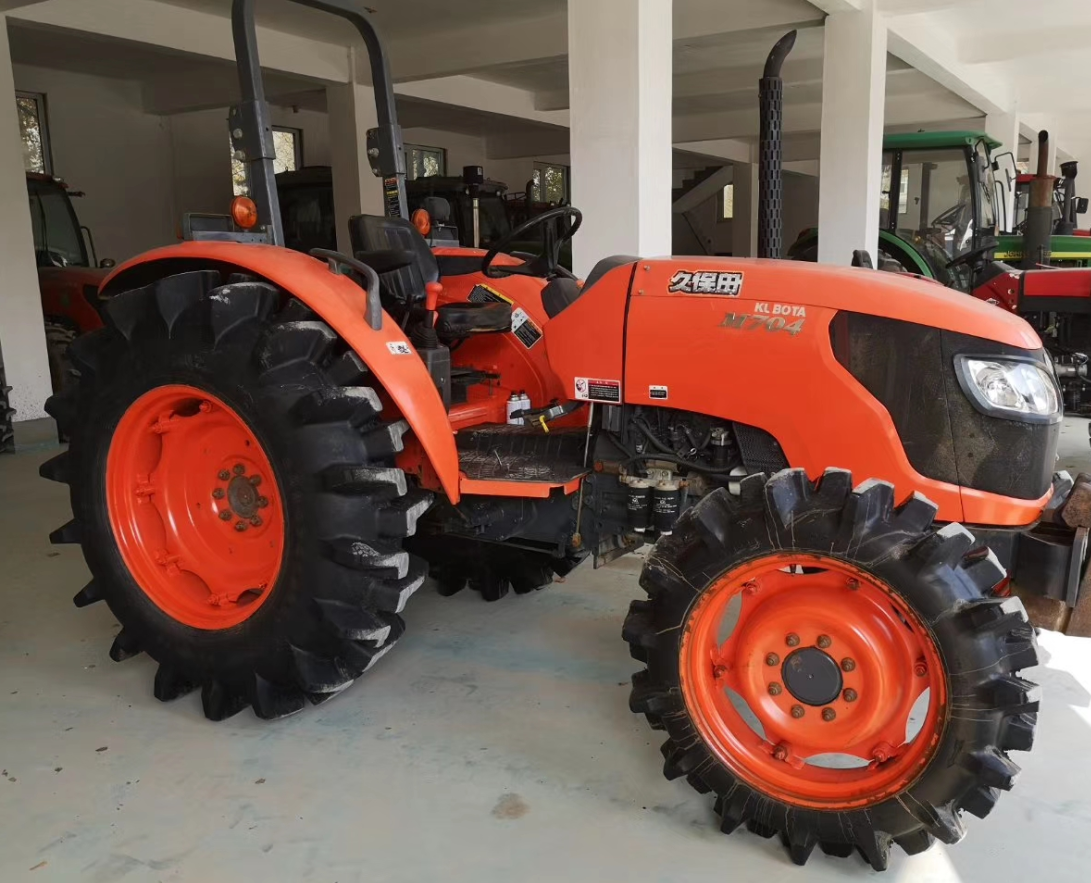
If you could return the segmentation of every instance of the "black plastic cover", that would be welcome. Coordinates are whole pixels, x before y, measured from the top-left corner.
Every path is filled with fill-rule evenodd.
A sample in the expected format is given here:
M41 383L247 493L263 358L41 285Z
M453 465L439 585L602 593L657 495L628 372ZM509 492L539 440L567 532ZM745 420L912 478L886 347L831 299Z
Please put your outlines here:
M1061 423L1041 424L985 415L975 408L959 385L954 366L955 355L1031 358L1050 371L1045 350L1026 350L981 338L894 319L841 311L829 326L835 357L888 410L911 465L922 475L936 480L1019 499L1038 499L1050 489Z

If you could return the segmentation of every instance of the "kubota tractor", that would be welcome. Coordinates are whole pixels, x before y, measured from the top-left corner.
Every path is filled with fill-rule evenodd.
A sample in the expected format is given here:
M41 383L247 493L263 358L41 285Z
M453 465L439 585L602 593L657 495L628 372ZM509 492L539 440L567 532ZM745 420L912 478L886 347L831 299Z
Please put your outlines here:
M46 405L72 439L68 450L41 467L43 476L70 484L73 518L51 538L81 545L93 578L74 598L79 607L104 599L122 626L110 652L119 661L143 651L159 662L153 693L167 701L199 688L206 716L219 721L246 707L273 719L336 696L390 650L406 628L401 614L430 569L443 593L470 587L489 599L539 588L588 557L599 564L653 542L622 634L639 662L629 705L665 734L664 772L714 796L721 828L781 837L799 864L817 847L885 868L892 844L912 853L963 837L963 813L985 817L1019 773L1008 752L1032 747L1039 693L1017 673L1037 662L1034 631L1012 590L1077 604L1087 540L1088 485L1052 475L1061 416L1058 388L1037 334L1020 318L911 276L758 259L604 257L581 284L558 264L559 245L526 261L493 249L430 249L404 214L404 165L387 61L373 27L351 0L295 0L349 19L369 49L380 127L370 134L368 155L383 180L388 216L354 218L355 255L283 249L269 123L256 54L253 0L235 0L232 14L244 102L232 112L232 135L250 168L253 201L236 201L231 224L128 261L104 283L106 327L72 344L79 385ZM762 80L762 253L779 252L781 65L792 39L776 46ZM531 219L541 225L563 216L577 235L580 211L564 206Z

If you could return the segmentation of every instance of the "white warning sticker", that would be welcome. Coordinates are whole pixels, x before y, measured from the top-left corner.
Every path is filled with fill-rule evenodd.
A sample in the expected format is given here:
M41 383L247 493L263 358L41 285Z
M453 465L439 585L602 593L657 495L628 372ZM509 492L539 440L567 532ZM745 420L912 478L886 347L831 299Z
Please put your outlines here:
M390 353L394 355L412 355L412 350L407 342L396 341L389 341L386 345Z
M512 312L512 332L528 350L532 348L542 337L542 331L522 307L516 307Z
M649 396L651 399L664 400L668 399L668 387L661 385L649 385Z
M616 403L621 403L621 383L617 380L612 380L577 377L574 384L574 396L575 400Z

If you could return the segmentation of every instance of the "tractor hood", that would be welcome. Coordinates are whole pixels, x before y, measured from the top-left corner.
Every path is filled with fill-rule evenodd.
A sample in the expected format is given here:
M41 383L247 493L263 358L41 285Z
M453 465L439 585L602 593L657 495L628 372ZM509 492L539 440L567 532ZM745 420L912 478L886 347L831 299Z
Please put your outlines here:
M868 314L982 338L1022 349L1037 350L1043 346L1037 334L1026 321L984 302L913 275L799 262L731 258L675 257L642 261L634 281L634 295L670 297L690 296L716 299L720 306L730 309L731 302L739 302L739 309L747 310L756 302L765 305L789 305Z

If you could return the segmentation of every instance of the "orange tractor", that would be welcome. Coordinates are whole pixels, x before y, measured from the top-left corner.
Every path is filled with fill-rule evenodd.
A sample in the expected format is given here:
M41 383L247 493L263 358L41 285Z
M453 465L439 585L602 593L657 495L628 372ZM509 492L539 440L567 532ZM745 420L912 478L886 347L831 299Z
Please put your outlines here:
M582 283L559 265L560 240L532 258L464 248L431 249L405 215L404 163L386 58L374 29L350 0L295 0L349 19L369 50L381 126L369 135L368 158L382 178L388 215L353 218L354 255L282 248L269 120L259 75L252 0L234 0L233 19L244 102L232 112L232 139L250 170L252 198L235 202L232 223L186 225L192 240L143 255L119 267L103 284L105 328L75 340L69 354L79 381L46 405L72 440L69 449L41 467L43 476L70 484L73 518L51 538L81 545L93 578L74 603L106 602L122 626L109 654L118 661L144 651L159 663L153 693L164 702L200 689L205 715L219 721L250 705L260 718L279 718L338 695L391 650L406 628L401 614L430 571L444 594L469 586L488 599L536 590L589 557L598 565L653 542L623 633L639 663L629 705L665 734L664 772L714 796L722 830L781 837L798 864L816 847L885 868L893 844L912 854L963 837L963 812L984 818L1020 771L1007 752L1032 747L1039 692L1017 672L1037 662L1034 630L1013 590L1076 606L1087 542L1087 486L1052 474L1062 413L1058 386L1036 333L1021 319L929 282L888 273L757 259L604 257ZM778 254L780 67L791 40L775 48L763 79L762 253ZM580 211L561 206L527 223L564 222L565 240L578 232Z

